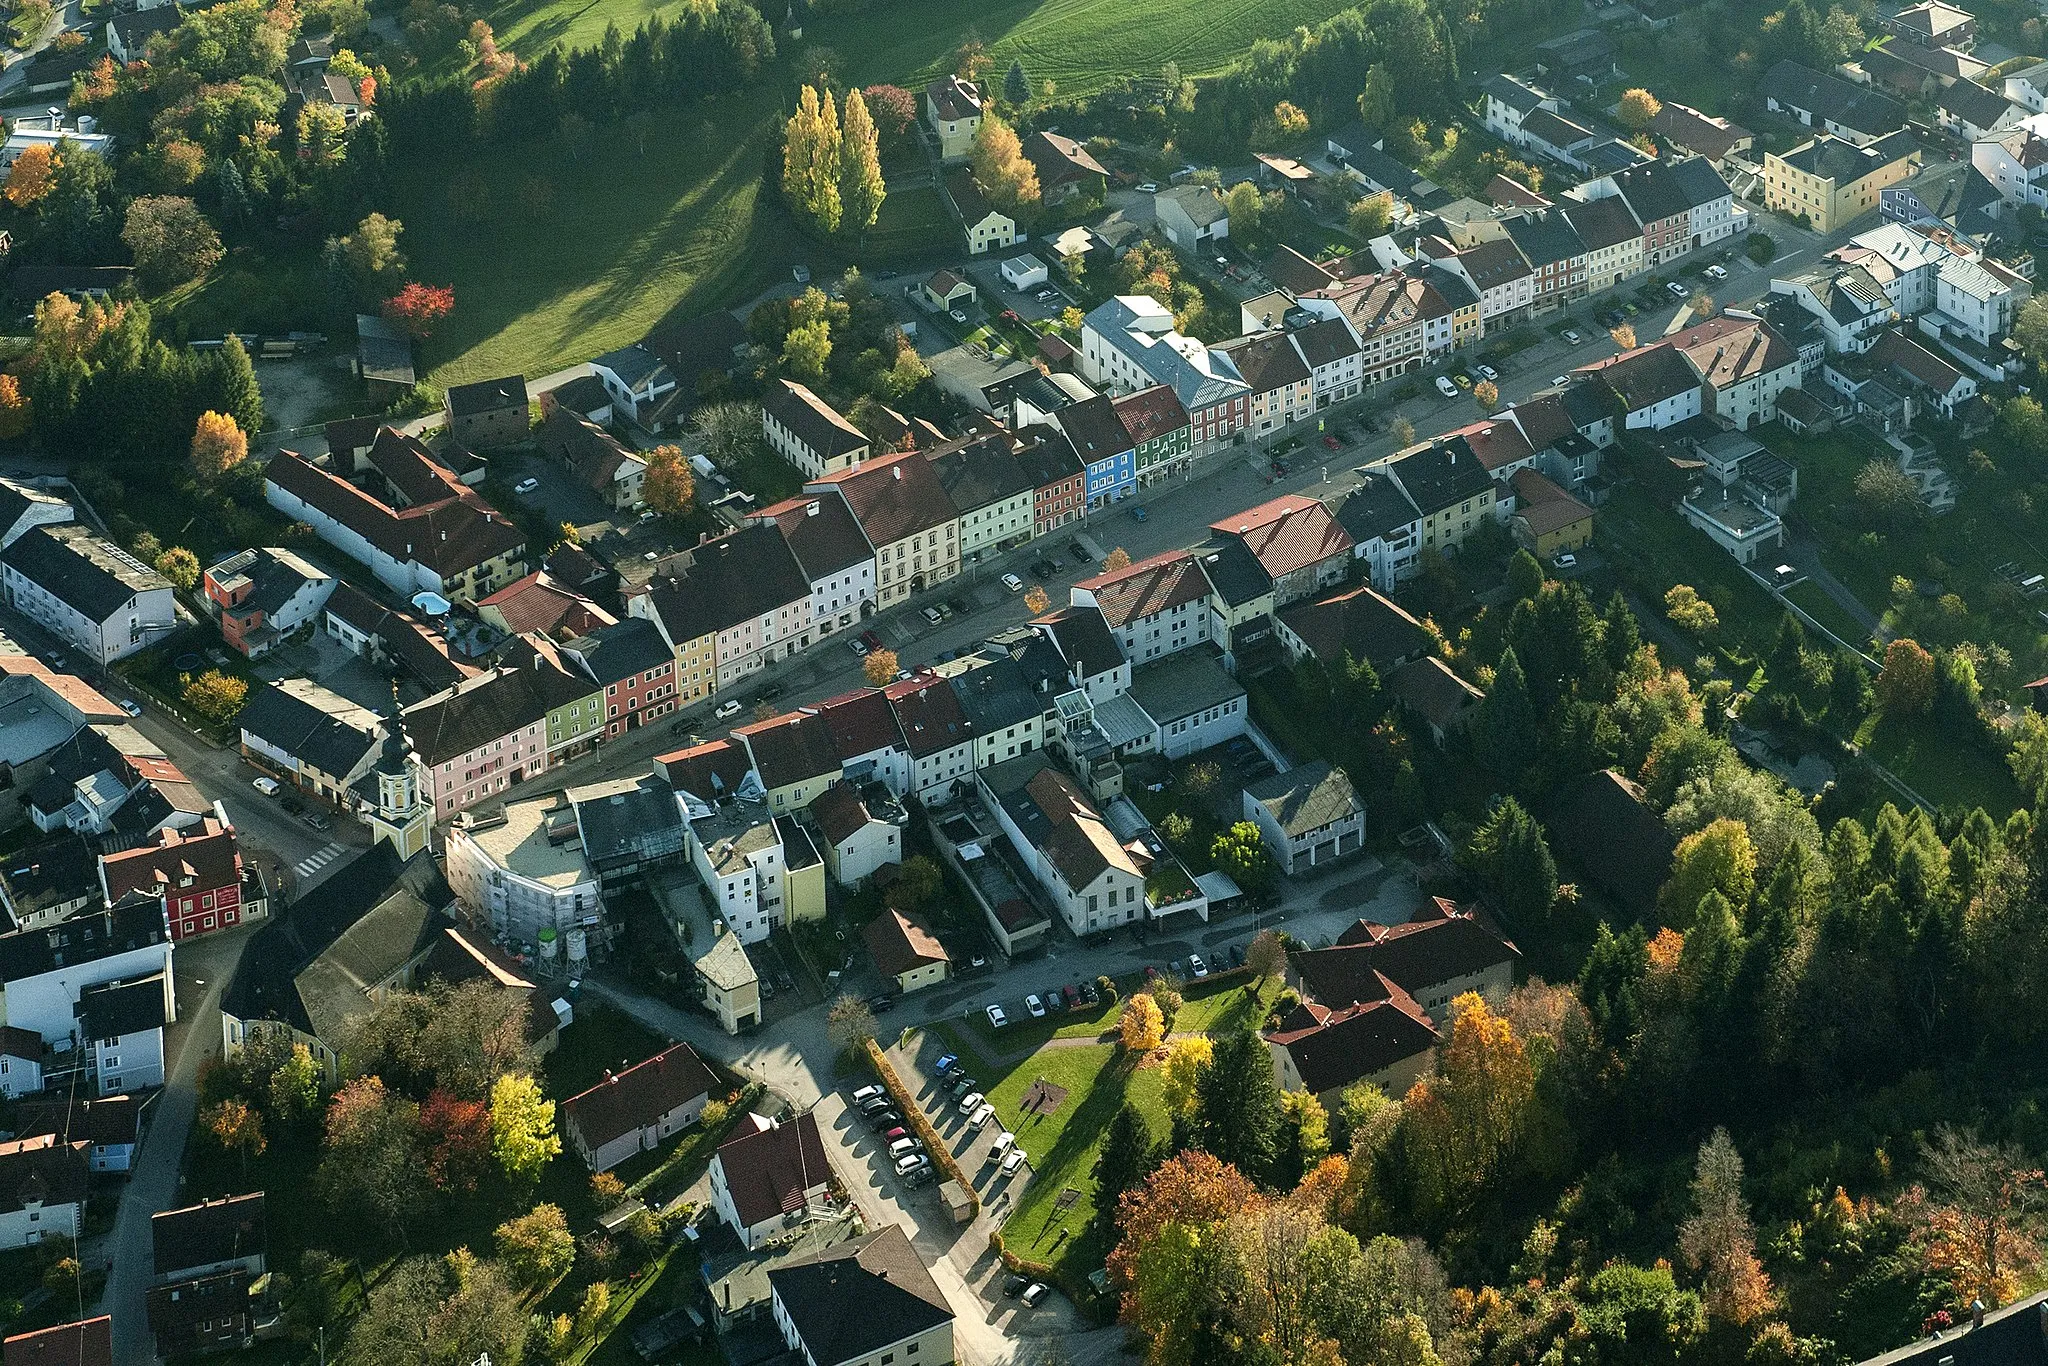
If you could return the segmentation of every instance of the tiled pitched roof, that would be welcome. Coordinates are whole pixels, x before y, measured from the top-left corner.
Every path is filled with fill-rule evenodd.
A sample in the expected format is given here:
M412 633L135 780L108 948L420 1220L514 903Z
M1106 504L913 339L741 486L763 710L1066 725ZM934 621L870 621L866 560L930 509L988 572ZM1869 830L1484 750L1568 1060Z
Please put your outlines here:
M744 746L730 739L720 739L658 756L654 761L660 764L672 788L708 801L732 794L751 768L751 759Z
M1748 130L1725 119L1707 115L1696 109L1675 101L1665 101L1648 126L1648 131L1685 150L1716 160L1722 159L1739 143L1754 136Z
M1567 787L1546 815L1545 826L1558 850L1579 866L1593 883L1633 914L1649 915L1670 870L1676 843L1635 783L1611 769L1584 776Z
M941 120L949 121L978 117L982 111L982 91L978 83L962 79L955 75L947 75L926 85L926 93Z
M1756 91L1760 97L1786 107L1802 110L1868 136L1882 135L1902 126L1907 114L1903 106L1872 89L1785 60L1777 63L1766 75Z
M649 584L650 603L671 639L679 646L811 598L811 581L776 523L757 523L732 530L673 557L665 567L674 572Z
M1119 628L1129 623L1209 596L1209 586L1193 553L1185 551L1170 551L1136 562L1122 570L1081 580L1076 586L1091 593L1109 626Z
M432 462L414 440L386 428L379 432L371 457L395 484L435 495L428 501L415 500L405 508L395 508L292 451L280 451L264 470L266 480L358 534L396 561L421 564L448 578L495 557L524 550L525 536L477 493L452 478L430 484Z
M759 1225L800 1206L806 1190L831 1182L833 1175L813 1114L807 1110L794 1119L765 1130L743 1131L720 1146L716 1153L736 1212L745 1226Z
M883 975L892 977L931 964L951 961L948 953L935 935L918 921L900 911L887 908L865 927L863 937L877 968Z
M1383 978L1418 998L1441 985L1520 958L1519 950L1467 910L1458 910L1438 899L1428 902L1407 923L1390 927L1362 920L1326 949L1300 951L1290 957L1290 969L1300 976L1304 995L1332 1009L1384 997Z
M1387 671L1400 661L1415 656L1426 648L1427 639L1420 622L1400 606L1366 585L1311 601L1294 604L1280 612L1281 619L1325 666L1334 666L1347 652L1355 659L1371 663L1376 670Z
M1266 1038L1286 1050L1305 1089L1318 1094L1339 1089L1432 1050L1440 1038L1428 1016L1408 993L1392 986L1387 999L1363 1002L1336 1011L1308 1002L1299 1006Z
M1797 363L1797 354L1768 323L1723 315L1666 339L1685 355L1704 382L1721 389L1758 375L1776 372Z
M210 817L187 829L166 829L155 832L150 844L101 856L101 871L109 901L117 901L137 890L155 895L184 890L209 891L239 887L242 875L242 859L234 830Z
M887 697L878 689L863 688L827 699L816 705L816 711L825 724L838 758L844 762L885 749L903 747L903 738Z
M866 537L876 550L957 520L958 511L925 456L912 452L866 462L858 468L829 475L818 482L837 487L844 495Z
M906 747L913 758L923 758L961 744L973 738L973 729L949 680L929 673L889 684L885 692L896 718Z
M1596 372L1620 399L1626 412L1636 412L1699 387L1700 379L1682 353L1675 347L1659 343L1627 352L1602 365Z
M514 375L500 378L452 386L445 390L444 397L449 412L457 419L478 414L512 408L525 409L528 404L527 388L523 376Z
M1306 382L1312 377L1309 367L1287 333L1275 331L1227 343L1226 347L1255 395L1269 393L1288 386Z
M560 1103L564 1124L574 1126L592 1152L623 1135L655 1124L666 1114L719 1087L716 1076L688 1043L676 1043L662 1052L615 1073L608 1071L598 1084Z
M1112 405L1129 441L1136 447L1190 426L1188 412L1171 387L1162 384L1148 387L1112 400Z
M258 1191L155 1213L150 1220L155 1272L158 1277L268 1252L265 1192Z
M382 729L375 716L306 679L288 679L275 683L264 683L255 689L235 723L244 732L325 773L341 778L353 774L382 739Z
M1212 531L1240 539L1271 578L1278 579L1297 570L1351 553L1354 541L1320 501L1299 495L1286 495L1210 525Z
M1564 213L1590 252L1602 250L1642 236L1642 226L1622 196L1584 202L1573 200L1561 201L1558 207Z
M1078 891L1090 885L1106 870L1115 868L1133 876L1144 876L1131 851L1123 846L1103 817L1072 780L1056 768L1046 766L1030 779L1025 791L1050 823L1050 834L1044 851L1070 888Z
M501 614L511 634L539 633L552 637L563 630L580 635L616 620L591 600L555 582L544 570L536 570L477 602L478 608L492 607Z
M21 1333L6 1338L2 1347L4 1366L115 1366L111 1315L101 1315L94 1318ZM149 17L153 12L145 11L137 15L122 16L123 19Z
M549 711L597 691L595 683L547 664L536 666L501 666L403 709L405 731L424 763L431 765L463 756L488 742L544 719Z
M792 433L807 446L828 460L865 449L869 439L805 385L785 379L777 379L770 384L762 400L763 411Z
M839 771L840 763L828 725L813 711L797 711L733 730L733 734L746 742L764 786L770 791Z
M1282 773L1277 773L1244 788L1245 795L1266 808L1283 831L1294 837L1322 829L1363 809L1347 773L1320 759Z
M1035 620L1033 625L1042 625L1050 632L1069 668L1075 669L1085 678L1109 672L1123 662L1122 651L1099 608L1083 605L1057 609Z
M165 577L81 524L60 524L33 527L0 552L0 562L97 624L121 611L138 593L171 587Z
M811 802L809 809L812 817L829 843L836 846L855 835L869 824L871 816L858 790L850 782L839 782L831 785Z
M774 1263L767 1272L774 1296L804 1344L803 1357L819 1366L835 1366L866 1358L891 1345L926 1334L953 1321L953 1311L903 1229L892 1223L873 1233L820 1249L793 1254Z

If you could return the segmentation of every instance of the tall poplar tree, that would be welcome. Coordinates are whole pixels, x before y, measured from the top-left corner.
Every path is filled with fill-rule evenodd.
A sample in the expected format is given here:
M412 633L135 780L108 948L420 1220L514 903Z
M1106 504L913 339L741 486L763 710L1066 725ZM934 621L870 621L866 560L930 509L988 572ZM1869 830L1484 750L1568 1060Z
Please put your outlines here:
M849 231L863 231L873 226L887 192L879 161L877 130L859 90L850 87L846 94L840 158L840 196L843 213L843 224Z

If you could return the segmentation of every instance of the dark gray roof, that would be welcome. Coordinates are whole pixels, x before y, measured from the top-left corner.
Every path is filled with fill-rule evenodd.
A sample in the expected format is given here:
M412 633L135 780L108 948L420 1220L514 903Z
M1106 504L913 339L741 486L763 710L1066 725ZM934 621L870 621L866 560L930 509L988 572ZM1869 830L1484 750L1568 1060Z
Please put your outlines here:
M155 1274L161 1278L267 1253L267 1224L264 1192L257 1192L206 1201L196 1205L155 1213L151 1219Z
M1510 216L1503 221L1505 229L1530 263L1538 267L1584 256L1588 249L1566 214L1555 210L1537 210Z
M839 1366L951 1322L955 1315L902 1228L891 1223L879 1231L834 1246L787 1258L768 1272L772 1289L816 1366Z
M1360 486L1344 498L1335 509L1335 518L1356 543L1363 544L1375 538L1387 536L1417 520L1420 515L1412 501L1394 481L1384 473L1367 471Z
M1046 708L1029 686L1019 665L1006 655L955 676L950 680L964 712L977 734L988 735L1027 721L1043 712Z
M1124 662L1123 654L1100 609L1093 606L1068 606L1039 619L1050 631L1068 665L1084 678L1109 672Z
M1971 80L1959 79L1941 93L1937 102L1940 109L1979 129L1989 129L2014 106L2002 94Z
M15 855L0 872L6 895L17 914L27 917L51 907L98 898L97 856L82 836L66 830ZM0 926L12 929L12 922L0 918Z
M160 903L124 905L75 915L49 928L0 935L0 984L48 973L60 966L75 966L168 940L168 932Z
M650 600L672 640L680 644L764 615L811 596L811 580L779 526L772 523L742 527L681 553L674 561L682 576L657 579L650 588ZM828 492L818 496L828 500L835 496Z
M1199 550L1204 572L1213 590L1230 606L1235 607L1249 603L1273 591L1272 579L1255 554L1237 536L1215 536Z
M825 579L873 559L875 555L846 501L826 493L800 496L758 511L757 518L776 521L803 571L814 581Z
M244 731L311 766L331 775L348 776L382 738L378 731L363 731L273 683L263 683L250 697L236 724Z
M1492 486L1492 480L1482 462L1463 438L1455 437L1443 443L1428 447L1393 462L1391 467L1415 506L1424 514L1432 513L1479 495Z
M1599 250L1616 245L1631 238L1641 238L1642 226L1634 217L1626 200L1618 195L1585 203L1573 200L1560 201L1558 207L1570 221L1576 233L1589 250Z
M1969 1327L1967 1318L1955 1328L1866 1361L1862 1366L2043 1366L2048 1363L2048 1292L2036 1294L1987 1315L1981 1327Z
M1027 492L1037 487L1012 452L1006 435L993 435L972 440L961 446L930 453L930 463L955 506L965 512L993 505Z
M584 677L544 664L539 667L500 667L406 708L402 714L404 727L424 763L432 765L469 753L485 743L540 720L556 708L596 692L597 686Z
M73 1012L80 1021L82 1037L92 1040L109 1040L162 1027L170 1021L166 1001L167 989L164 973L160 970L141 977L83 987ZM157 903L139 903L154 907Z
M171 588L164 576L81 525L63 524L32 528L0 553L0 561L94 622L104 622L127 605L139 592Z
M1759 84L1758 95L1781 106L1796 109L1870 136L1882 135L1903 126L1906 116L1905 108L1877 91L1787 60L1778 62Z
M1362 808L1348 774L1320 759L1291 770L1271 776L1245 788L1246 794L1269 811L1282 830L1292 836L1306 834L1341 820Z
M569 790L567 796L575 808L577 825L586 858L597 866L638 853L663 831L672 829L679 840L683 816L673 790L662 776L649 773L634 781L617 781Z
M1525 114L1539 107L1548 96L1509 75L1497 74L1488 78L1481 87L1484 94Z
M179 7L167 4L121 15L109 21L109 26L118 38L122 48L132 53L139 43L156 34L170 31L181 23L184 16Z
M1099 396L1067 406L1051 416L1071 442L1075 453L1085 465L1097 463L1134 449L1134 445L1117 414L1110 397Z
M595 682L603 687L634 677L673 659L673 653L655 623L643 618L628 617L612 625L599 627L589 634L570 641L564 648L580 657Z
M606 353L595 358L591 364L608 369L630 388L638 388L667 367L659 356L641 345L635 344Z
M445 390L445 400L449 413L456 418L511 408L525 409L528 404L527 388L523 376L514 375L495 379L454 386Z

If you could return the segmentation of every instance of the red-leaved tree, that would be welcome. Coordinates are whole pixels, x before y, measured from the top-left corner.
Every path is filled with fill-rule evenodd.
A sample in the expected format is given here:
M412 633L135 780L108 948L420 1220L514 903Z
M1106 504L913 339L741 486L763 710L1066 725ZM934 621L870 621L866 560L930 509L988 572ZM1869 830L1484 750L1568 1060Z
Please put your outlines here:
M428 337L436 325L452 313L455 303L453 287L427 285L417 282L406 284L397 295L385 301L382 311L385 317L401 326L414 338Z
M425 1144L428 1175L437 1189L451 1193L472 1194L489 1165L491 1153L491 1127L488 1107L483 1102L459 1100L442 1090L435 1089L420 1110L420 1130Z

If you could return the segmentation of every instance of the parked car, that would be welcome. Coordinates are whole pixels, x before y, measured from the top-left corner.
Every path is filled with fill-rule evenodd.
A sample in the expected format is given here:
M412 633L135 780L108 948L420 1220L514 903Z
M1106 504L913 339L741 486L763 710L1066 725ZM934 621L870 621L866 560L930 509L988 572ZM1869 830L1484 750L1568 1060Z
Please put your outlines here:
M995 1028L1000 1029L1007 1025L1008 1020L1000 1004L992 1004L987 1009L987 1014L990 1025Z
M260 776L250 781L253 788L266 797L275 797L280 790L280 784L274 779L267 776Z
M1138 184L1135 188L1136 192L1140 193L1151 194L1158 192L1159 187L1156 182L1146 181Z
M733 699L719 705L713 713L715 719L724 720L736 715L742 710L741 704L737 699Z
M1059 565L1051 559L1042 558L1033 562L1030 567L1033 574L1042 579L1056 577L1060 571Z
M937 1169L927 1161L926 1164L915 1168L902 1178L902 1184L909 1188L919 1188L937 1180Z
M883 648L883 643L874 630L870 629L863 632L858 639L871 652Z
M985 1096L980 1091L970 1091L960 1098L957 1109L964 1115L971 1115L977 1111L985 1101Z
M870 1127L879 1131L898 1128L903 1124L903 1117L895 1108L884 1107L871 1112L863 1113L863 1117Z
M1461 371L1452 373L1451 378L1455 386L1461 390L1469 390L1473 383L1472 377L1466 372Z
M957 1067L959 1061L957 1055L948 1052L935 1061L935 1071L941 1076L947 1075Z
M1006 1298L1018 1298L1031 1283L1027 1278L1021 1275L1013 1274L1006 1278L1003 1288L1003 1293Z
M122 698L118 700L118 705L123 712L131 717L140 717L143 713L141 706L133 698Z
M1089 982L1084 982L1081 986L1081 994L1089 1006L1096 1006L1100 1004L1100 993L1096 986Z
M1561 335L1568 345L1576 347L1583 341L1582 337L1575 329L1566 328Z
M1499 375L1495 368L1485 363L1475 364L1473 368L1479 377L1491 381L1498 380Z
M976 1107L970 1115L968 1122L977 1129L984 1128L996 1115L995 1107L984 1100L982 1104Z
M1667 282L1666 291L1675 298L1684 298L1686 294L1686 287L1678 281Z
M1717 281L1722 281L1728 278L1728 271L1722 266L1716 264L1707 266L1703 273L1707 278Z
M1574 554L1567 552L1561 552L1555 558L1555 566L1562 569L1576 568L1578 562Z
M857 637L849 642L849 647L857 656L864 657L870 653L870 648L863 638Z
M1554 387L1562 388L1569 386L1570 380L1568 375L1560 375L1551 378L1550 384Z
M1198 979L1206 977L1209 973L1209 968L1200 955L1191 953L1188 959L1188 963L1193 976Z
M921 614L928 623L935 626L941 623L944 619L944 615L937 606L928 605L922 609Z
M1134 520L1142 523L1148 520L1149 515L1147 510L1142 504L1131 508L1131 515Z
M1027 1155L1023 1149L1014 1147L1002 1161L1001 1170L1002 1174L1006 1176L1014 1175L1017 1170L1022 1167L1027 1159Z
M302 813L299 818L302 822L314 830L324 832L332 828L332 820L318 811L309 810Z
M979 1082L965 1071L956 1074L949 1087L951 1093L956 1099L970 1093L979 1090Z
M912 1153L895 1160L895 1172L900 1177L906 1177L917 1170L931 1166L929 1156L922 1153Z
M873 1013L878 1014L888 1013L894 1009L898 1003L899 997L893 993L881 993L869 998L867 1003Z
M1322 438L1323 444L1332 451L1340 451L1343 445L1335 434L1325 434Z
M1015 573L1006 573L1001 576L1001 581L1008 590L1013 593L1021 592L1025 586L1022 581Z
M884 1087L879 1084L870 1084L855 1090L852 1094L851 1099L854 1104L859 1105L872 1099L885 1097L887 1093Z
M1072 557L1079 563L1085 565L1093 562L1093 556L1077 541L1069 542L1069 551Z
M539 487L538 478L528 477L515 485L514 494L524 495L531 493Z
M1000 1159L1016 1146L1016 1139L1014 1133L1006 1129L999 1134L989 1150L989 1160Z
M1048 1286L1043 1282L1035 1282L1022 1294L1022 1303L1027 1307L1035 1307L1044 1299L1048 1292Z
M907 1135L890 1143L888 1150L889 1156L894 1159L899 1159L922 1150L922 1145L919 1140L914 1137Z
M1072 1011L1080 1004L1081 995L1077 987L1073 985L1066 985L1061 990L1062 998L1068 1010Z
M1447 398L1457 398L1458 390L1448 377L1438 376L1435 380L1435 386L1441 395Z
M1046 1018L1046 1008L1039 995L1032 994L1027 996L1025 1003L1028 1012L1032 1018L1038 1019Z

